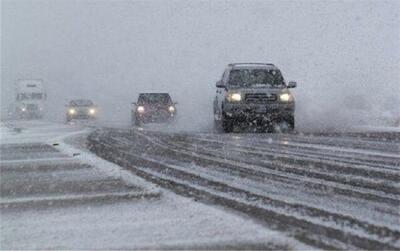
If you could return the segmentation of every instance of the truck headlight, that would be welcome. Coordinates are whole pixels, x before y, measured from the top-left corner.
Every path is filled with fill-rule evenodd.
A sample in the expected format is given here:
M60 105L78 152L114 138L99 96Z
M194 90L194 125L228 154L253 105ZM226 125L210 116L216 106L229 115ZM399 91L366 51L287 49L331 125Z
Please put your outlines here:
M293 100L293 99L292 95L288 93L283 93L285 94L281 94L280 97L280 101L285 102L289 102Z
M174 113L175 111L175 110L174 106L169 106L168 110L170 113Z
M94 115L96 112L97 111L93 108L91 108L90 110L89 108L89 113L90 115Z
M237 102L241 101L242 97L240 93L230 93L229 95L228 93L227 100L230 102Z
M137 110L139 113L144 113L145 110L143 106L139 106L138 105Z
M71 115L76 113L76 110L72 108L70 110L69 108L69 112L68 110L69 114L71 114Z

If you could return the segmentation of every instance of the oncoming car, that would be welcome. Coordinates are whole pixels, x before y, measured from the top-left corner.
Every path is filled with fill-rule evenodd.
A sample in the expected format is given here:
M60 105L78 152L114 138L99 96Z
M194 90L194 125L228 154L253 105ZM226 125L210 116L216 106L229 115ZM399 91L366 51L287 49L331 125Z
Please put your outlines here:
M74 119L96 119L97 117L98 110L96 105L90 100L86 99L74 99L76 100L71 100L67 106L66 117L66 121L69 122Z
M285 130L290 131L294 129L295 125L295 100L289 88L296 88L296 82L292 82L286 83L279 69L274 64L254 63L236 63L228 65L221 78L216 84L217 89L214 101L214 122L217 129L221 129L225 132L232 132L235 125L254 126L267 130L272 129L274 124L282 126Z
M143 123L158 122L171 122L175 118L177 113L176 106L177 103L174 103L168 93L140 93L137 101L134 105L131 116L132 124L138 126L139 126Z

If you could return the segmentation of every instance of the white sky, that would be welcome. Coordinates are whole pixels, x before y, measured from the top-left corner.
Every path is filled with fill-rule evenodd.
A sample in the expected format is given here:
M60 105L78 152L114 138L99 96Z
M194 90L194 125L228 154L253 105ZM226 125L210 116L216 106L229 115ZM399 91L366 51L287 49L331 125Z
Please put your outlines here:
M400 1L163 1L107 1L87 0L67 1L61 0L3 1L1 13L2 23L2 51L1 104L3 113L13 97L15 79L21 78L42 78L45 82L51 108L49 115L51 119L61 119L64 114L64 106L68 99L76 97L91 97L103 107L103 117L107 120L129 121L129 103L135 100L140 91L168 91L179 102L181 115L185 115L186 122L205 126L211 121L215 82L229 62L272 62L280 67L286 80L295 80L299 83L296 93L299 114L309 122L318 114L325 119L325 111L336 109L340 104L337 97L359 92L363 95L378 97L378 102L388 93L393 96L400 93Z

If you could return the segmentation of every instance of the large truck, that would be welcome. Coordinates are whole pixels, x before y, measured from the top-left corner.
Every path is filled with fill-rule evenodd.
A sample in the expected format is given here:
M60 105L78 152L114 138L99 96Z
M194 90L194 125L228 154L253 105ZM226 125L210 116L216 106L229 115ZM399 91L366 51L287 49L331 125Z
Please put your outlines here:
M39 79L20 79L16 81L16 96L14 104L10 108L9 113L13 118L22 119L40 119L43 117L45 109L45 101L47 97L43 84L43 80Z

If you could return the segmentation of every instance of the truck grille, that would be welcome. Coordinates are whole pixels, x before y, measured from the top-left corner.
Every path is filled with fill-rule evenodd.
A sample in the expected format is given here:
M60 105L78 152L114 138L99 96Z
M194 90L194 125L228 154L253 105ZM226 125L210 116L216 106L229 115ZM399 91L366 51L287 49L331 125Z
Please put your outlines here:
M37 110L38 108L39 107L35 104L27 104L26 107L27 110Z
M275 94L268 94L262 93L259 93L255 94L247 94L245 95L245 99L246 103L260 103L273 102L277 100L277 95Z

